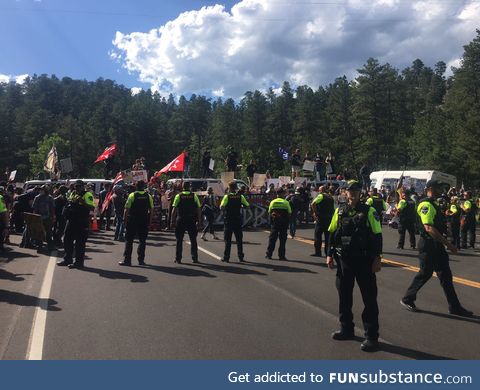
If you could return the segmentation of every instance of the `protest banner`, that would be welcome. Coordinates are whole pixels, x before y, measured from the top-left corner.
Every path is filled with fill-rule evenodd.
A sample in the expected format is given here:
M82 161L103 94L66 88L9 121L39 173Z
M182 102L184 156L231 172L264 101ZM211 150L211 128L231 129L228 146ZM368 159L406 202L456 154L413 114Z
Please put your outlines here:
M252 185L254 187L261 187L265 185L266 179L266 174L262 174L254 173Z
M233 171L231 172L222 172L221 175L221 181L225 189L227 189L230 182L234 180L234 173Z

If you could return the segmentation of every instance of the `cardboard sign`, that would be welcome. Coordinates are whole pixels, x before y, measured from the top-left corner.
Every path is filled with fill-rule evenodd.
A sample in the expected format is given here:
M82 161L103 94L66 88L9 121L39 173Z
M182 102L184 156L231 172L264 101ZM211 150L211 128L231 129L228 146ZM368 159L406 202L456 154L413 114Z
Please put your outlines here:
M288 185L291 181L291 177L289 176L279 176L280 185L282 186L284 185Z
M61 172L65 173L69 173L73 171L73 166L71 158L67 158L65 159L61 159L60 162L60 168Z
M209 166L209 170L213 171L214 170L215 160L211 159L210 158Z
M304 161L303 170L308 171L309 171L313 172L315 167L315 162L310 160L306 160Z
M8 180L9 182L13 182L14 181L16 176L17 170L15 170L11 172Z
M38 214L28 213L24 213L24 216L30 238L37 241L42 242L46 241L46 233L42 221L41 216Z
M225 190L222 183L214 182L216 183L212 183L211 186L213 190L214 195L221 197L223 197L225 194Z
M252 185L254 187L261 187L265 185L266 179L266 174L262 174L254 173Z
M225 189L227 189L230 182L234 180L234 172L222 172L221 175L221 181Z
M278 179L268 179L267 186L269 188L271 184L274 184L274 188L279 188L280 186L280 180Z
M297 187L301 187L305 184L307 183L307 178L303 177L296 177L295 180L295 186Z

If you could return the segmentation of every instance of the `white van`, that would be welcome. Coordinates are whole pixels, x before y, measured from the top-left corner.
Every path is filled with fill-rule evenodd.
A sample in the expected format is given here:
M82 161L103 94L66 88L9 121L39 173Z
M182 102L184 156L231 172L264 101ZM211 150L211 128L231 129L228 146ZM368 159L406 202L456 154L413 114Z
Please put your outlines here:
M417 171L378 171L370 173L371 186L380 190L381 186L390 187L390 189L395 189L400 178L403 174L403 183L410 187L414 186L417 192L423 192L427 181L432 180L437 180L442 183L446 184L450 187L456 187L457 181L455 176L437 171L423 171L419 170Z
M33 180L25 182L23 187L25 191L32 188L46 184L49 185L56 185L54 184L66 185L74 183L77 179L69 179L68 181L64 179L58 180ZM102 188L106 183L113 183L113 180L97 179L81 179L86 184L91 182L94 186L94 191L97 196Z

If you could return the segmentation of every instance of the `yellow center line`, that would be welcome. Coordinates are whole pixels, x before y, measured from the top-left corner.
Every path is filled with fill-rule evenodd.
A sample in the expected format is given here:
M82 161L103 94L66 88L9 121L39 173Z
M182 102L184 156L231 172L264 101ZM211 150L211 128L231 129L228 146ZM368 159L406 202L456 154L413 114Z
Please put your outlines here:
M404 263L389 259L382 258L382 262L387 264L401 268L415 273L419 271L419 267L414 266ZM459 284L465 285L470 287L479 288L480 290L480 282L473 281L459 277L453 276L453 281ZM314 241L313 240L300 237L295 237L294 240L307 244L314 245ZM435 274L432 276L437 277ZM270 231L264 231L269 232Z

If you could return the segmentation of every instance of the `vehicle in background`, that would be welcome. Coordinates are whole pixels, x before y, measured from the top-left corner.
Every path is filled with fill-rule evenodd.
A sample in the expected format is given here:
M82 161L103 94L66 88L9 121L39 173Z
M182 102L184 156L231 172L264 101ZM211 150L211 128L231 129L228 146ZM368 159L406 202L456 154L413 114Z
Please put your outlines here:
M189 182L191 187L191 191L196 192L203 192L208 190L206 189L214 184L220 184L222 183L220 179L212 178L204 178L200 179L196 178L184 178L182 182ZM175 179L169 179L167 182L167 187L170 188L170 187L178 184L180 186L183 179L177 178ZM237 189L243 186L248 187L248 186L243 180L235 179L235 181L237 184Z
M23 187L24 191L26 191L37 186L41 186L45 184L51 186L59 184L60 185L69 185L80 179L71 179L68 180L62 179L58 180L33 180L25 182ZM90 183L94 184L94 191L97 196L101 190L106 183L112 183L114 180L96 179L81 179L85 184Z
M395 189L402 175L403 175L403 185L407 187L414 187L417 193L422 193L428 180L436 180L445 184L446 187L455 187L457 183L456 177L455 176L438 171L430 170L413 170L411 171L378 171L370 173L371 186L381 190L382 185L386 188Z

